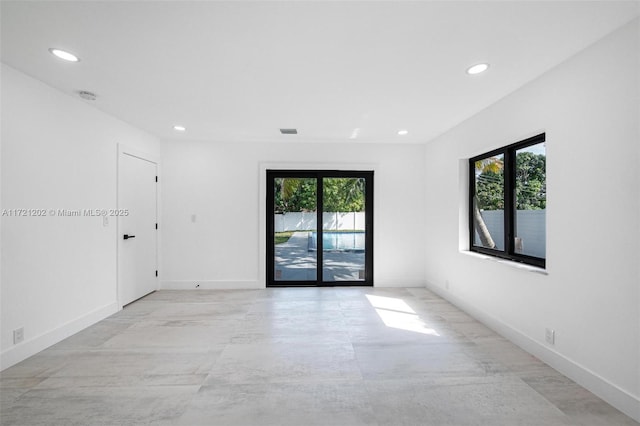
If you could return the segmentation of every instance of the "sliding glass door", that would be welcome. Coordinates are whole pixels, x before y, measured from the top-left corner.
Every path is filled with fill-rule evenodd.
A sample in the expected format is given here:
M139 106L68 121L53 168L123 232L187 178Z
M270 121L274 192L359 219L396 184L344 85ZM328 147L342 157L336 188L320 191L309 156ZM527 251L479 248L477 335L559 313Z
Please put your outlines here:
M309 239L317 233L316 225L317 211L317 179L308 177L278 177L273 180L274 194L273 198L274 204L271 217L274 222L274 230L270 240L275 254L270 258L274 264L274 280L284 282L305 282L317 280L317 251L309 249Z
M267 170L267 286L298 286L373 285L373 171L311 171Z

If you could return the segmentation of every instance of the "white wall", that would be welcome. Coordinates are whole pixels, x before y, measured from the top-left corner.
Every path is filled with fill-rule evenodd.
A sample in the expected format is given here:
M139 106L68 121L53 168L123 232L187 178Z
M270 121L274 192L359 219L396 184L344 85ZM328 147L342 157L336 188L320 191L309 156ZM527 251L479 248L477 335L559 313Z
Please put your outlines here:
M429 286L472 313L627 413L640 420L640 275L638 265L640 258L640 174L638 24L636 20L445 134L426 146L427 223L426 236L426 274ZM546 130L548 193L547 222L547 276L459 252L459 246L468 247L466 204L466 158L533 136ZM546 327L556 330L556 346L546 345L544 337ZM616 222L614 227L604 225Z
M150 153L159 153L159 142L153 137L101 112L83 101L58 91L3 64L1 82L2 89L1 172L3 209L83 209L116 207L117 144L122 143ZM100 217L52 217L2 217L1 322L1 367L5 368L23 359L116 311L116 222L114 217L105 228ZM24 326L25 341L13 346L13 330Z
M201 288L216 288L265 287L265 172L267 168L374 169L374 286L409 286L424 285L424 151L423 145L391 144L367 145L354 143L334 144L259 143L243 144L178 141L167 141L162 144L163 171L162 175L163 197L161 228L163 259L160 274L162 288L194 288L197 282ZM190 220L196 214L196 223Z

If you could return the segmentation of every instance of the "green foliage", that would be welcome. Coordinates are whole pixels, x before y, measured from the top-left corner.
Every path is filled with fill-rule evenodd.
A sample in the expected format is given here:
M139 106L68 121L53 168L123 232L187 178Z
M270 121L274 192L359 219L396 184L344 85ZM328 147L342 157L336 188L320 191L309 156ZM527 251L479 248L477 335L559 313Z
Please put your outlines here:
M516 208L519 210L537 210L546 208L546 156L529 152L519 152L516 157Z
M489 170L484 171L476 177L476 194L478 201L478 207L482 210L504 210L504 176L503 169L501 168L496 172Z
M291 212L307 212L316 210L316 180L309 178L277 178L275 181L275 207L276 213Z
M325 212L357 212L364 211L365 203L365 180L360 178L324 178L323 183L323 204ZM316 180L311 178L277 178L275 182L275 213L316 211Z
M359 212L364 211L365 203L365 180L361 178L329 178L323 180L323 207L325 212Z
M529 152L519 152L516 156L516 210L537 210L546 208L546 156ZM501 159L492 158L483 160L476 163L476 193L478 200L478 207L483 210L504 210L504 173Z

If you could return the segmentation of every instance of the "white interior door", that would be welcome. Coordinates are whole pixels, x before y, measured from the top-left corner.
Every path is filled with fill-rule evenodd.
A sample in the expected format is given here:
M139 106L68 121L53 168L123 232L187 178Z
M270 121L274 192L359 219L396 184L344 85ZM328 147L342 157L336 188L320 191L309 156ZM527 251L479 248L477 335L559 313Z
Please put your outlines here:
M118 227L119 299L122 306L134 301L157 289L157 226L157 163L125 153L121 151L119 159L118 209L129 213L119 217Z

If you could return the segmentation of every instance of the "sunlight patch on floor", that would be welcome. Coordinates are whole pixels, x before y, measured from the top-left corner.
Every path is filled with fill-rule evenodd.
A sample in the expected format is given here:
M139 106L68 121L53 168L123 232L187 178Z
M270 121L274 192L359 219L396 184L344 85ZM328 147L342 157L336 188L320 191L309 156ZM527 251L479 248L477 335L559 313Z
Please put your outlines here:
M403 299L372 295L365 295L376 311L378 315L387 327L436 336L441 336L436 330L428 326Z

